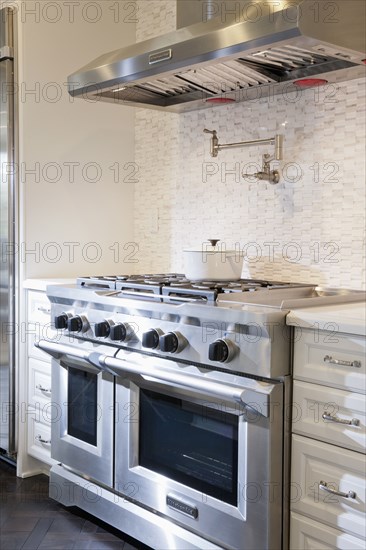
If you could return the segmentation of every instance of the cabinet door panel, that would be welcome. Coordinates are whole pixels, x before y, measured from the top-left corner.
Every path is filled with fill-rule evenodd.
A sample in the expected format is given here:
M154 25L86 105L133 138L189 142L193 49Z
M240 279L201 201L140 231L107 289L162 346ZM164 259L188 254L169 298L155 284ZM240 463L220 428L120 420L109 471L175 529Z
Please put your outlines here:
M365 537L366 486L365 471L365 456L361 454L300 436L293 435L292 463L291 502L292 511L301 513L311 517L316 520L361 538ZM334 492L347 494L355 493L348 498ZM327 486L327 491L323 490L320 486Z
M292 512L290 523L290 550L355 550L364 550L365 546L365 541L326 525L320 523L304 516Z

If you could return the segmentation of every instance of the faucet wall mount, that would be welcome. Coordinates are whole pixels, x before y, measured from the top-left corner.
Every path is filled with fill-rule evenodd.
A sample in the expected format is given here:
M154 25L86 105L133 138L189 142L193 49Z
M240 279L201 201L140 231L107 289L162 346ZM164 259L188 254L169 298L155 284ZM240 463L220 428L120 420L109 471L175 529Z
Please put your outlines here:
M273 156L267 153L262 156L263 162L262 171L252 174L241 173L243 177L254 177L262 181L267 181L272 184L277 184L280 180L280 174L278 170L271 170L270 166L270 162L274 160L283 160L283 136L278 134L271 138L238 142L225 144L220 144L219 141L216 130L212 130L204 129L202 132L212 134L210 151L211 157L217 157L220 150L236 147L242 147L254 145L274 145L275 151Z

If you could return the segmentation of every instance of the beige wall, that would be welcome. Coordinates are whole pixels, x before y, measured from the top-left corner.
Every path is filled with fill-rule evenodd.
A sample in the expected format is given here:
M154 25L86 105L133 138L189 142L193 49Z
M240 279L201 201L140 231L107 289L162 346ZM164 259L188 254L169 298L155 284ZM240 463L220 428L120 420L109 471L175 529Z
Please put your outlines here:
M73 13L67 2L35 2L28 0L18 2L19 48L18 64L19 144L19 173L22 216L21 220L20 257L24 277L59 277L132 271L132 265L123 266L123 259L136 250L133 243L132 212L135 167L134 162L134 108L71 99L66 89L67 76L99 55L135 41L135 26L132 10L123 10L123 2L119 13L111 9L117 3L107 0L100 2L76 2Z

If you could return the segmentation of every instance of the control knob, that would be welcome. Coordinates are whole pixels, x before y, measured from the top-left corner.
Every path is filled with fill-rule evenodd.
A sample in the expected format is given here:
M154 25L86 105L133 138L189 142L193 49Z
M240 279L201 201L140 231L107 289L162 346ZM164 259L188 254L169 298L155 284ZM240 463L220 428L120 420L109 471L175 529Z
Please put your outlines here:
M209 360L212 361L224 363L230 362L236 352L236 348L235 344L231 341L227 339L218 339L209 345Z
M160 329L151 329L142 334L142 346L149 349L154 349L158 348L159 344L160 337L164 334L163 333Z
M162 352L175 353L179 353L185 346L186 341L182 335L178 332L170 332L160 336L159 341L159 347Z
M63 313L60 315L55 316L54 321L54 323L56 330L62 329L66 329L68 325L69 314Z
M70 332L84 332L86 331L88 327L88 323L85 317L81 316L74 316L69 318L67 323L67 327Z
M111 327L109 322L107 321L102 321L104 322L97 323L95 324L94 329L95 336L98 338L105 338L109 336Z
M109 334L110 340L115 341L126 341L132 338L132 337L134 333L132 326L127 323L118 323L110 327L110 332Z

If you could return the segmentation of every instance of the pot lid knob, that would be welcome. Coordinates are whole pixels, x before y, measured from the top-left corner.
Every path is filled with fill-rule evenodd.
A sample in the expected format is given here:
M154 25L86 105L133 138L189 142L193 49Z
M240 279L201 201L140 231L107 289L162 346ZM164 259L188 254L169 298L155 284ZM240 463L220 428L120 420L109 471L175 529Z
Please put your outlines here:
M208 239L208 240L213 247L215 247L220 240L221 239Z

